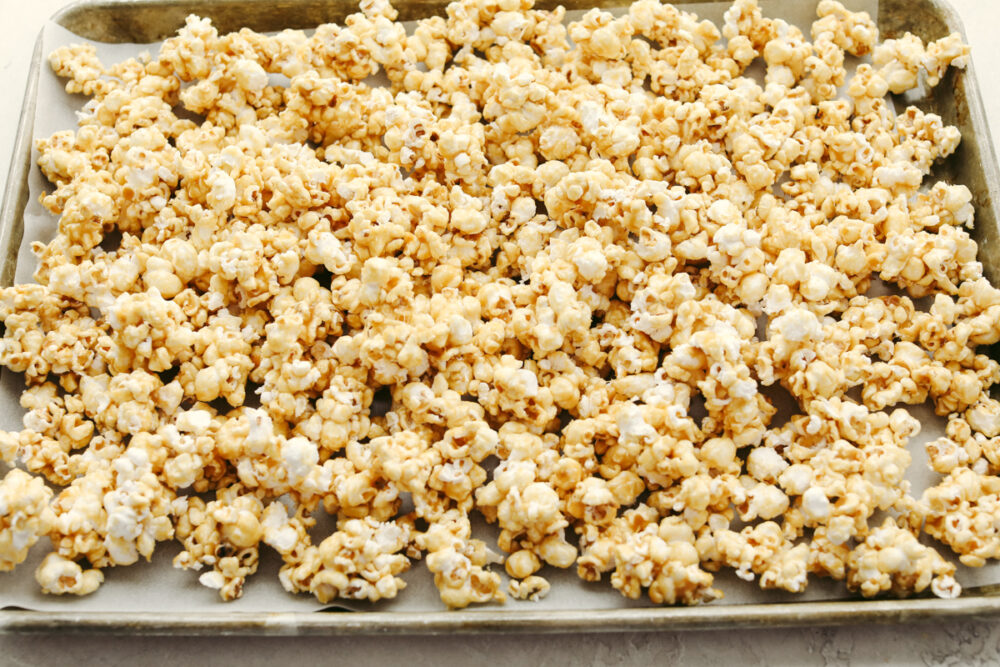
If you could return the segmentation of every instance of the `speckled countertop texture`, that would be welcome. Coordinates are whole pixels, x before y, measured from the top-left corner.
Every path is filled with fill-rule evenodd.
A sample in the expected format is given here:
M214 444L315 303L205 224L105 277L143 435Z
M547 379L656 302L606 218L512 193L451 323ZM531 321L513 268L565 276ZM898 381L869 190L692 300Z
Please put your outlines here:
M13 637L0 638L0 664L12 666L80 664L124 665L239 665L245 667L272 665L404 665L408 667L442 667L474 665L588 666L593 665L726 665L756 666L937 665L974 667L1000 664L1000 623L990 620L936 625L887 626L669 633L638 633L550 636L536 635L433 637L265 639L209 638Z
M295 638L153 638L86 636L0 636L0 665L23 666L77 664L138 666L158 664L255 666L333 664L357 666L395 664L419 667L522 664L539 666L716 664L755 665L1000 665L1000 619L981 619L936 624L669 633L638 633L540 636L510 635L419 637ZM70 3L66 0L0 0L0 92L0 184L5 182L33 45L42 23L58 9ZM1000 3L989 0L951 0L964 24L981 84L995 146L1000 135L1000 86L990 81L1000 69L1000 44L995 31L1000 22Z

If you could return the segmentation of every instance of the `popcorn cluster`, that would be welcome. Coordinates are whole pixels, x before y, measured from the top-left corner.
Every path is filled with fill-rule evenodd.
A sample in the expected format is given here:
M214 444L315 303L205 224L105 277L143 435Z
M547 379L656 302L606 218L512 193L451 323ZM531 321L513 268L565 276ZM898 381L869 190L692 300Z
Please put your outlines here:
M881 43L871 17L822 0L809 40L797 27L763 16L755 0L735 0L720 28L658 0L638 0L620 17L596 9L567 24L564 9L536 10L530 0L460 0L407 32L386 0L365 0L345 24L267 36L245 30L225 36L196 16L157 53L108 66L87 46L58 49L49 60L69 92L88 95L77 129L37 141L40 168L54 187L42 202L60 220L56 238L35 246L37 283L0 290L0 363L26 378L24 430L0 435L3 460L21 465L0 483L0 564L12 569L41 535L54 544L36 576L46 592L84 594L97 589L107 568L150 558L158 542L176 538L184 547L174 562L226 599L239 598L266 545L281 556L283 587L321 600L393 598L406 584L401 575L422 557L449 608L505 599L501 562L514 598L536 599L549 591L542 567L574 568L585 581L606 579L626 597L686 605L719 598L712 574L725 566L762 587L802 592L812 574L839 579L866 597L886 591L959 595L954 566L917 536L935 536L974 567L1000 555L1000 403L989 396L1000 366L975 348L1000 340L1000 291L986 283L969 232L974 214L966 186L924 182L934 163L956 150L960 132L913 106L896 116L885 95L940 82L948 66L964 67L969 51L956 34L928 44L911 34ZM918 424L901 405L929 402L949 421L948 435L927 447L941 483L915 498L904 478ZM497 526L499 554L471 535L474 512ZM798 407L791 419L774 418L781 392ZM315 535L320 512L337 517L333 534ZM896 295L872 295L875 280L900 289ZM871 56L849 78L846 57ZM762 84L745 71L762 62Z

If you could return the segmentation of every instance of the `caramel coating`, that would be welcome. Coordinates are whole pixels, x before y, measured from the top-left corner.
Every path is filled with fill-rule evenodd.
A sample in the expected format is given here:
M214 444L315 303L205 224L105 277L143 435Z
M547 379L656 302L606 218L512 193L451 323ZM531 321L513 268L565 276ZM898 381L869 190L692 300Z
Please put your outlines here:
M607 578L625 597L692 605L721 597L712 574L725 566L762 587L802 592L813 574L839 579L865 596L925 590L950 598L960 592L952 565L916 539L921 531L943 541L974 567L999 556L1000 405L989 396L1000 366L975 349L1000 340L1000 292L985 281L970 232L974 212L966 186L926 181L934 163L957 150L959 131L913 106L895 115L884 96L940 82L948 66L965 67L969 50L955 34L926 45L912 34L880 43L872 17L823 0L809 32L763 15L755 0L735 1L720 27L658 0L638 0L619 16L595 8L572 22L527 0L460 0L408 31L387 0L364 0L344 24L263 36L247 30L225 35L195 15L154 54L106 66L88 46L60 48L49 59L69 92L89 95L77 128L37 141L40 169L54 188L41 201L59 221L56 238L36 245L37 283L0 289L0 364L25 376L24 431L0 434L0 455L63 489L50 501L41 479L17 470L0 483L0 566L13 568L42 534L55 546L36 576L46 592L86 594L102 583L101 569L149 558L158 542L177 538L184 548L174 561L229 601L251 584L263 545L281 555L281 585L321 600L394 598L406 585L402 574L422 557L448 607L505 600L499 555L472 534L475 513L496 525L512 597L535 600L549 591L542 567L574 568L585 581ZM903 406L927 401L949 419L948 436L927 445L931 466L946 477L917 500L903 476L912 459L906 444L921 428ZM787 392L797 413L778 422L774 395ZM321 511L337 519L332 533L315 535ZM871 57L849 76L844 55ZM764 65L762 82L746 71L753 61ZM874 293L877 280L896 292Z

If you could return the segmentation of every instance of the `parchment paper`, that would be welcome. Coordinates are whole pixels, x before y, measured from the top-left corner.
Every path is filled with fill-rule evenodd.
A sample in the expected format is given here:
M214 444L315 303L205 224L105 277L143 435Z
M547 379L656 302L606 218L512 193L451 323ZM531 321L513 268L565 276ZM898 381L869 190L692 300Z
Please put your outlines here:
M321 605L308 595L292 596L283 590L277 577L281 559L268 547L262 545L259 571L247 581L242 599L227 603L220 602L216 591L199 585L197 572L172 569L171 560L182 548L174 541L158 544L151 563L104 569L105 583L96 593L82 598L41 595L32 573L50 548L46 538L34 546L28 560L11 573L0 574L0 606L52 611L189 612L309 611L332 607L361 610L438 611L444 608L434 587L432 577L420 561L414 561L411 570L403 575L408 585L396 599L373 604L339 601L334 605ZM549 596L538 602L507 601L507 609L610 609L631 606L652 606L647 600L627 601L606 580L592 585L579 579L574 571L548 567L539 572L553 584ZM740 581L731 571L725 570L716 576L716 586L725 592L725 598L712 604L769 603L842 598L848 596L843 583L811 576L808 590L802 595L760 590L755 583ZM85 97L66 94L62 83L46 65L41 70L33 135L37 138L76 127L76 113L86 101ZM38 203L38 196L49 187L36 166L29 176L31 196L24 213L24 235L18 259L16 282L31 282L36 263L30 248L32 241L46 241L55 235L58 221ZM909 443L914 460L908 474L915 495L939 479L927 466L923 444L944 434L944 421L927 405L908 408L923 425L923 431ZM23 386L19 375L4 371L0 376L0 428L16 431L22 429L19 399ZM797 26L808 36L810 23L815 19L815 0L761 0L765 16L780 17ZM110 44L92 42L104 64L122 61L145 50L155 54L160 45ZM1000 564L976 570L959 566L958 579L966 588L1000 582ZM45 55L62 45L87 42L50 21L43 31ZM719 24L729 3L701 3L682 7ZM480 520L473 523L476 536L495 546L498 530ZM847 7L877 15L877 0L843 0ZM322 539L332 519L321 517L313 538ZM574 20L583 12L569 12L567 20ZM494 568L506 579L502 565ZM942 554L951 553L947 547L940 547ZM33 165L38 156L33 149Z

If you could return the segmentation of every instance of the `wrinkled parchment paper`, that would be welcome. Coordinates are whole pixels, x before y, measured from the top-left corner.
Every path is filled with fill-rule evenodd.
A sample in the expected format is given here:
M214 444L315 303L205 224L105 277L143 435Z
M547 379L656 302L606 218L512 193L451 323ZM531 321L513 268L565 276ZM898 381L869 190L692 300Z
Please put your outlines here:
M323 606L307 594L292 596L283 590L277 577L281 559L268 547L262 545L259 571L247 581L242 599L224 604L215 591L198 584L198 572L173 569L170 561L182 548L174 541L159 544L150 563L104 569L105 583L96 593L82 598L41 595L32 573L51 547L45 538L33 547L28 560L11 573L0 573L0 607L56 611L175 612L258 612L311 611L326 608L390 611L439 611L443 609L430 574L420 561L414 561L410 571L402 575L408 585L396 599L372 604L343 601ZM547 567L540 572L553 586L548 596L539 602L508 601L504 607L511 610L610 609L651 605L648 600L628 601L606 582L588 583L579 579L573 571ZM848 596L843 583L811 576L806 592L800 596L778 591L761 591L755 583L741 581L728 569L716 575L716 586L725 592L725 598L712 604L769 603L842 598ZM35 138L76 127L76 113L86 101L84 96L66 94L62 83L45 64L40 73L37 107L33 132ZM38 203L38 196L49 187L37 167L30 172L30 200L24 212L24 235L18 258L16 283L30 282L36 263L29 247L33 241L47 241L55 235L58 221ZM922 444L944 435L944 422L927 405L908 408L923 425L923 431L909 442L914 461L908 474L915 495L939 479L927 466ZM0 375L0 428L20 431L23 412L18 403L23 384L19 376L5 370ZM783 18L808 34L817 0L761 0L761 6L766 16ZM145 50L155 54L159 45L94 43L104 64L122 61ZM958 579L965 588L1000 582L1000 564L975 570L959 566ZM43 30L43 47L46 55L59 46L87 42L50 21ZM728 3L719 2L682 6L720 25ZM495 546L498 530L493 526L474 520L476 536ZM846 7L877 15L877 0L844 0ZM332 518L322 517L312 535L317 543L332 529ZM567 20L574 20L583 12L569 12ZM505 578L502 566L494 566Z

